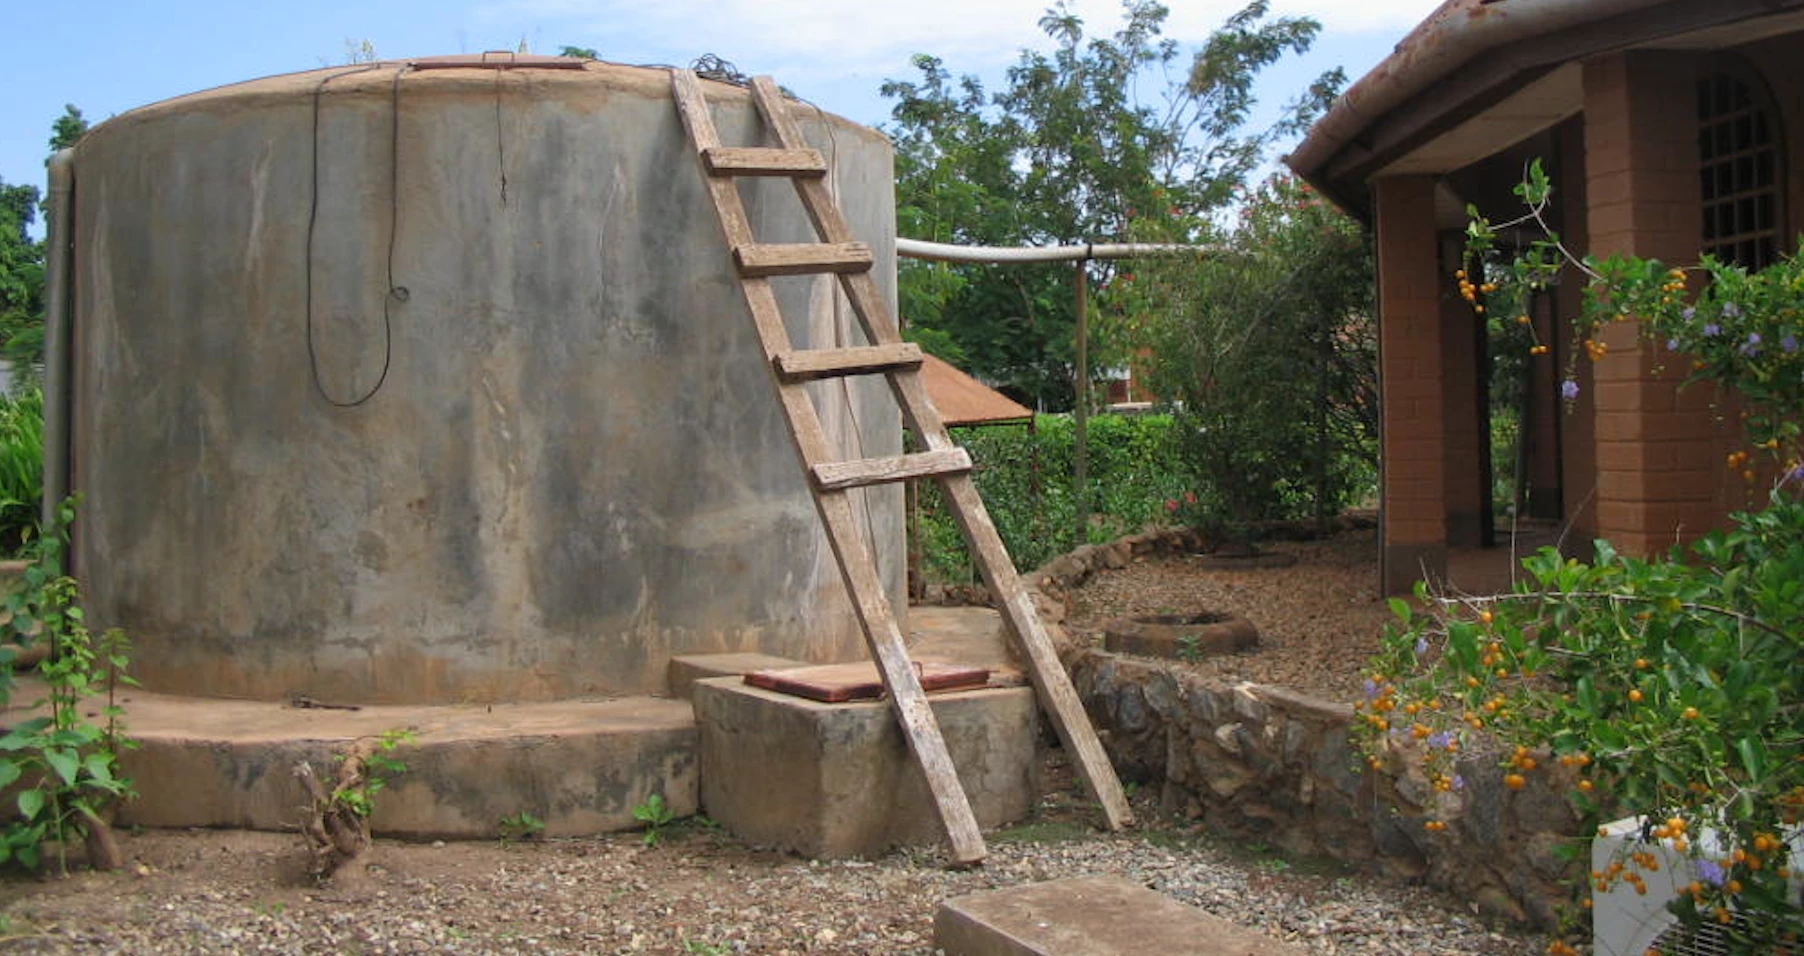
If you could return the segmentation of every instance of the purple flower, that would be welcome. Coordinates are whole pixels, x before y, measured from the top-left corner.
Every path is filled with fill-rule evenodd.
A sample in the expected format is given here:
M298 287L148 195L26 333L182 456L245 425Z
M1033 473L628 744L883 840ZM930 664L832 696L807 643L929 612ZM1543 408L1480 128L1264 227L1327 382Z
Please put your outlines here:
M1414 650L1417 655L1425 654L1429 648L1428 640L1424 637L1419 637L1414 646Z
M1427 737L1427 742L1430 747L1436 749L1443 749L1454 740L1452 733L1445 731L1438 731Z
M1679 351L1681 346L1679 340L1676 338L1669 338L1666 343L1667 351L1675 352Z
M1564 399L1568 400L1572 400L1577 398L1580 392L1580 387L1576 381L1568 379L1561 384L1561 394Z
M1692 307L1686 307L1681 312L1681 316L1684 320L1689 321L1695 317L1696 310Z
M1758 332L1750 333L1746 340L1740 348L1739 351L1745 356L1751 357L1759 353L1762 340Z
M1794 482L1804 484L1804 460L1794 464L1785 474L1781 480L1781 484L1788 484Z
M1706 337L1715 337L1721 333L1721 325L1714 323L1709 323L1704 326L1703 332Z
M1452 780L1452 786L1456 791L1465 789L1465 782L1463 776L1455 774Z
M1376 683L1372 678L1367 678L1364 682L1364 693L1367 699L1371 699L1377 697L1378 688Z
M1727 302L1722 305L1721 312L1724 317L1729 318L1738 318L1743 314L1738 306L1732 302Z
M1702 859L1698 861L1697 870L1700 880L1714 886L1720 886L1724 883L1725 874L1721 866L1713 860Z
M1799 342L1796 336L1791 334L1787 334L1781 338L1780 344L1782 349L1787 352L1793 352L1798 350L1799 346Z

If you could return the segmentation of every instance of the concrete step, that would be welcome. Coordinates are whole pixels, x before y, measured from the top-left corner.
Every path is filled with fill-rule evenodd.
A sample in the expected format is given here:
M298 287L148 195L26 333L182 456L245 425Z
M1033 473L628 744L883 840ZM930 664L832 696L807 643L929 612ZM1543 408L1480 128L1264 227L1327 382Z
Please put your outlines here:
M690 699L695 681L730 676L742 676L753 671L790 669L809 665L805 662L756 652L728 653L672 656L667 666L667 686L672 697Z
M547 836L577 836L633 828L632 809L658 793L677 817L697 812L696 727L688 702L655 697L504 705L366 706L356 710L296 708L283 703L175 697L134 690L125 695L127 733L141 744L121 757L140 797L120 807L120 825L291 830L306 800L292 769L304 759L328 782L335 772L334 756L354 740L408 728L417 736L392 754L408 766L375 799L371 825L377 834L405 838L494 838L501 818L526 811L545 821ZM14 701L37 701L41 688L27 681L15 688ZM0 711L0 726L20 718L21 709Z
M1180 952L1192 956L1302 956L1303 951L1176 901L1144 887L1117 877L1094 876L1023 885L954 898L942 904L935 917L935 944L948 956L1166 956Z

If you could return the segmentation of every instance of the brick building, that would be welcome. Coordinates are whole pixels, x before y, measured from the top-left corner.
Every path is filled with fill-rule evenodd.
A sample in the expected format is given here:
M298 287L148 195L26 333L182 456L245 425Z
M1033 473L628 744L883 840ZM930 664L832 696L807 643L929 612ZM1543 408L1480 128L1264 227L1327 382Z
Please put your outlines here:
M1555 226L1576 252L1620 252L1691 264L1703 250L1756 267L1790 251L1804 222L1804 174L1792 150L1804 150L1804 0L1448 0L1338 102L1286 161L1298 174L1377 230L1383 430L1381 515L1382 577L1386 590L1406 589L1423 571L1444 575L1448 546L1491 544L1486 335L1455 286L1469 202L1499 221L1521 213L1512 191L1531 159L1540 158L1555 182ZM1650 554L1721 524L1727 513L1762 500L1763 492L1722 465L1739 434L1729 409L1704 387L1676 389L1677 376L1624 325L1608 329L1604 360L1576 362L1579 398L1567 409L1558 395L1572 338L1560 318L1577 312L1579 283L1567 281L1533 308L1532 322L1553 354L1532 360L1522 429L1528 512L1567 524L1569 547L1603 537L1624 552Z

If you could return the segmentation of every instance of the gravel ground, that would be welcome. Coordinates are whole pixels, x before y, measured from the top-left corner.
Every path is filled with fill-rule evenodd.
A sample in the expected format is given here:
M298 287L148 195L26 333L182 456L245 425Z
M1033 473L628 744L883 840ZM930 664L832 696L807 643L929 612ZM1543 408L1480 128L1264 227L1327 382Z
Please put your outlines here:
M125 872L41 879L0 875L0 953L217 954L581 953L932 954L932 912L946 898L1006 885L1089 874L1117 874L1316 954L1524 954L1544 951L1545 939L1488 928L1443 895L1219 840L1158 816L1147 795L1135 798L1143 827L1127 835L1092 830L1096 818L1055 750L1047 768L1048 792L1034 821L990 836L991 857L980 869L950 870L938 850L899 853L876 861L811 862L750 845L692 822L676 828L660 846L646 847L637 835L524 843L379 844L326 885L308 880L298 836L224 831L158 831L121 835ZM1075 595L1074 632L1095 634L1109 617L1205 607L1246 613L1264 633L1259 651L1194 664L1224 676L1287 684L1339 699L1353 694L1386 612L1372 591L1371 535L1354 533L1328 541L1270 546L1299 555L1294 568L1204 573L1185 557L1147 559L1098 577Z
M381 842L326 886L306 879L298 836L230 831L161 831L121 836L129 867L124 873L0 881L0 953L213 954L589 953L932 954L932 913L945 898L1017 883L1091 874L1116 874L1318 954L1518 954L1542 951L1541 939L1491 929L1428 890L1346 875L1314 861L1287 860L1253 847L1228 847L1190 829L1154 824L1129 835L1098 834L1055 753L1049 775L1059 782L1033 823L990 835L991 857L980 869L949 870L938 851L909 851L874 861L811 862L741 843L693 823L678 828L659 846L647 848L634 833L579 840L415 845Z

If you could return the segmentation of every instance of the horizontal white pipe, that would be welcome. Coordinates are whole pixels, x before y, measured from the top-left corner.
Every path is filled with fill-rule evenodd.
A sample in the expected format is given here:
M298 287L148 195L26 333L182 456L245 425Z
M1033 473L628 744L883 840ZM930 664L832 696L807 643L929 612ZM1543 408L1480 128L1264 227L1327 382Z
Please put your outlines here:
M1081 245L1039 247L1010 247L966 246L929 242L898 237L896 241L897 254L905 257L932 261L978 263L1011 263L1119 259L1200 255L1213 251L1213 247L1200 245L1141 243L1088 243Z

